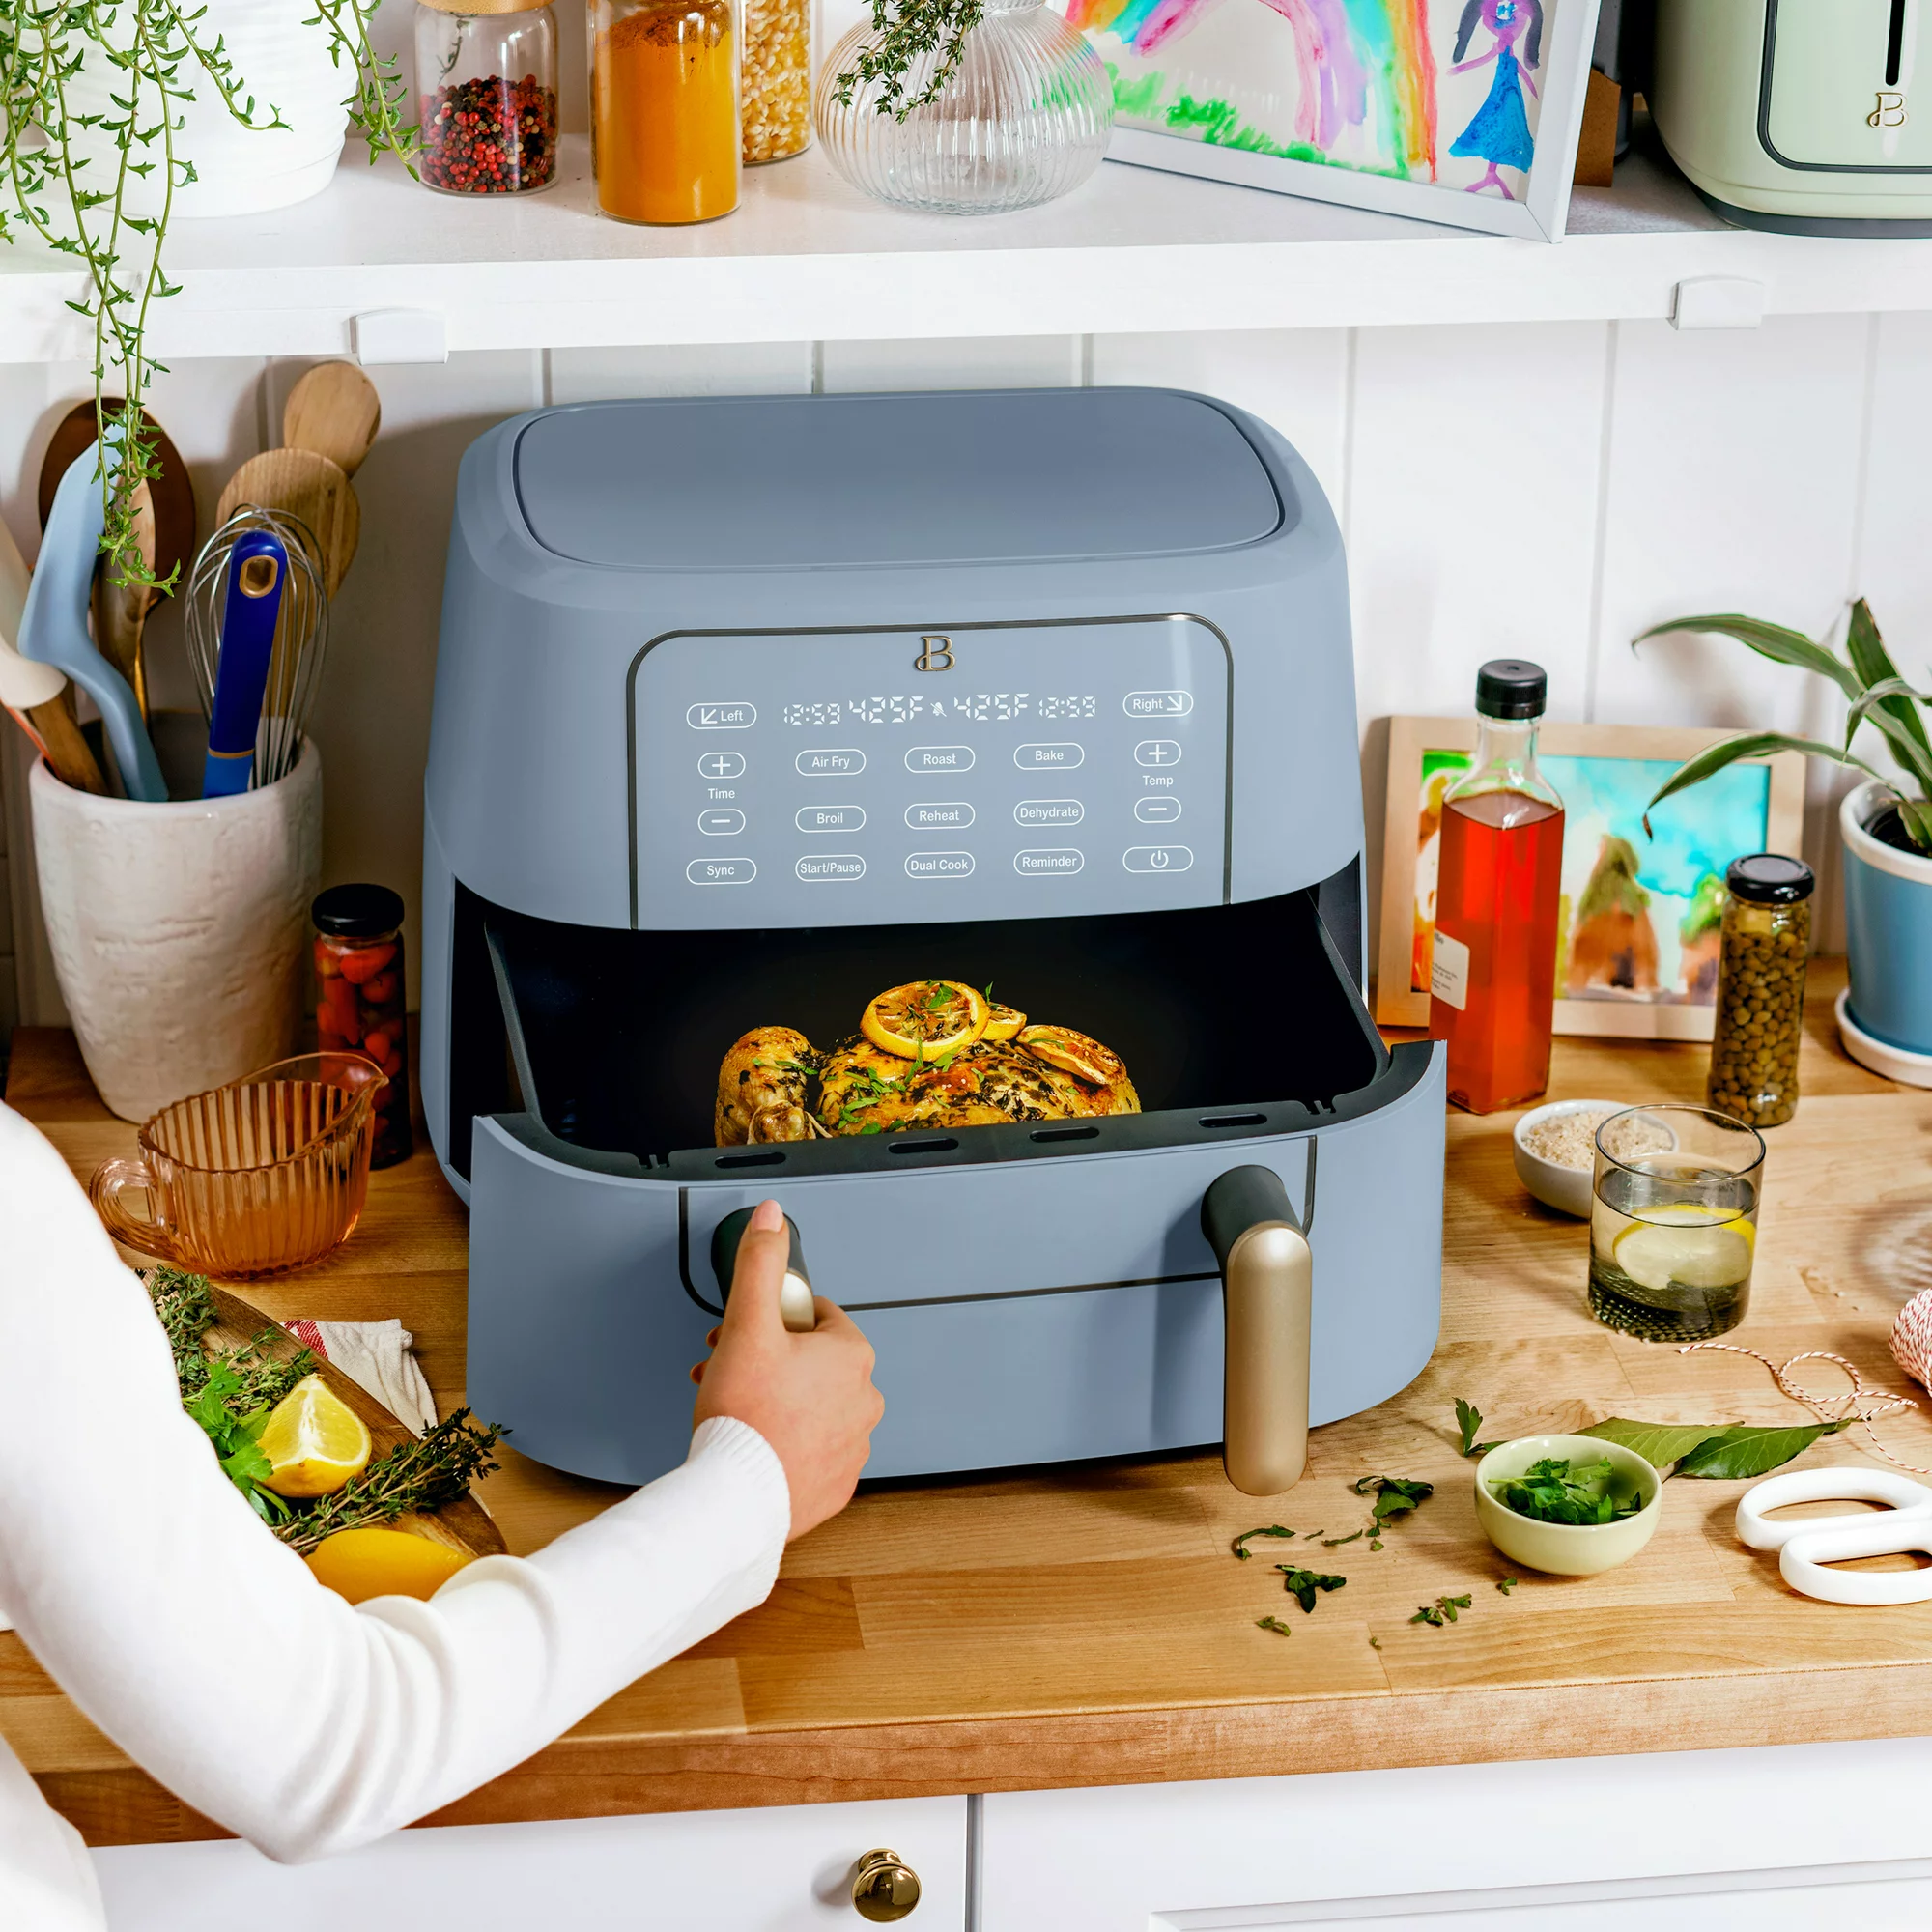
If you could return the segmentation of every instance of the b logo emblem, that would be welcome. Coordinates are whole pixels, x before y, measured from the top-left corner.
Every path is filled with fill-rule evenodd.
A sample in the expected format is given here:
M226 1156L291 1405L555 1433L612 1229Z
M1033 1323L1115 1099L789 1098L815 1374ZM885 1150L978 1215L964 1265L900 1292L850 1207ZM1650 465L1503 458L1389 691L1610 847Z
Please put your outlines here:
M1875 109L1866 117L1866 126L1875 128L1896 128L1907 124L1906 98L1904 92L1879 91L1876 95Z
M943 636L923 636L921 639L923 647L921 654L916 658L914 668L922 672L946 670L953 667L954 659L952 639Z

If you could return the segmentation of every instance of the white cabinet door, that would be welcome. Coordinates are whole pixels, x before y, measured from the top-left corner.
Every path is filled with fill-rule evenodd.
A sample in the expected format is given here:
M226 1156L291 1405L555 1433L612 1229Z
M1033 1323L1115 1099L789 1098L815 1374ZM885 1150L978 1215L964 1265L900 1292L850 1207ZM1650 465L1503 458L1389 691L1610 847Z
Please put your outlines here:
M109 1848L95 1853L112 1932L208 1932L211 1927L270 1926L276 1932L828 1932L866 1925L849 1900L853 1866L866 1851L888 1846L920 1875L923 1896L905 1923L909 1932L966 1932L967 1801L961 1797L404 1831L356 1852L312 1865L280 1867L240 1841Z
M1274 1932L1274 1928L1362 1926L1377 1932L1604 1932L1640 1924L1645 1932L1806 1932L1836 1918L1868 1928L1932 1926L1932 1739L991 1795L982 1802L980 1921L985 1932Z

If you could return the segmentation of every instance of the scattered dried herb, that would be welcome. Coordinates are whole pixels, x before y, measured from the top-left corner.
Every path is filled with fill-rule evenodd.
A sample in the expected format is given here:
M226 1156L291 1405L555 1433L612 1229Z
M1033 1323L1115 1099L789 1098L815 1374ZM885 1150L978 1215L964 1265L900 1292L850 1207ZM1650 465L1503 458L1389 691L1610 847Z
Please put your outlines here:
M1500 1445L1492 1441L1478 1441L1476 1437L1483 1421L1482 1412L1459 1396L1455 1401L1455 1411L1461 1435L1461 1453L1465 1457L1476 1457L1486 1454Z
M1634 1516L1644 1507L1643 1498L1634 1492L1619 1498L1609 1492L1614 1470L1609 1459L1574 1466L1568 1459L1544 1458L1519 1476L1492 1481L1488 1486L1497 1501L1520 1516L1556 1524L1588 1526L1608 1524Z
M1303 1568L1278 1563L1275 1568L1284 1574L1286 1590L1296 1599L1305 1613L1312 1612L1315 1605L1317 1591L1331 1592L1345 1586L1347 1577L1319 1574Z
M1240 1560L1249 1560L1254 1552L1245 1547L1251 1539L1259 1537L1292 1539L1298 1533L1278 1524L1251 1529L1235 1538L1231 1547L1236 1557Z
M1378 1528L1403 1516L1411 1513L1434 1493L1434 1484L1416 1479L1403 1479L1383 1475L1361 1478L1353 1486L1354 1493L1374 1496L1372 1527Z
M1371 1634L1368 1640L1371 1646L1378 1651L1382 1648L1379 1638Z
M1512 1576L1504 1577L1497 1582L1496 1587L1498 1592L1507 1596L1519 1585L1520 1579Z
M1437 1627L1459 1621L1459 1610L1471 1608L1472 1597L1466 1593L1461 1596L1439 1596L1433 1605L1419 1605L1417 1613L1408 1620L1411 1624L1420 1623Z
M1375 1539L1370 1541L1369 1548L1371 1551L1380 1551L1383 1548L1383 1543L1378 1539Z
M1276 1617L1271 1615L1262 1617L1256 1620L1258 1628L1273 1632L1285 1636L1292 1634L1291 1627Z
M1332 1539L1324 1539L1323 1548L1331 1548L1349 1544L1360 1539L1367 1534L1366 1529L1360 1529L1349 1536Z

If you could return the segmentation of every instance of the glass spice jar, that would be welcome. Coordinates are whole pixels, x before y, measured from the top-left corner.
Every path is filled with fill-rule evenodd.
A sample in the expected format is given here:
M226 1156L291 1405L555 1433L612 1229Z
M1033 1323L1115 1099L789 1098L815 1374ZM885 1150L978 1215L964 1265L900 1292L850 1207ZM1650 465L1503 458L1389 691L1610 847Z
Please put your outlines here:
M1790 1120L1799 1100L1798 1057L1811 923L1812 870L1799 859L1760 853L1733 861L1725 875L1728 894L1720 928L1716 1017L1707 1095L1710 1108L1760 1128Z
M412 1150L407 1044L405 951L401 930L405 903L393 890L374 884L349 884L327 889L312 901L311 918L317 931L313 952L318 992L316 1020L319 1051L357 1052L379 1064L388 1080L376 1095L372 1168L384 1168L407 1158Z
M612 217L639 223L684 224L716 219L737 208L742 138L738 103L738 41L735 0L591 0L593 161L600 208Z
M556 20L548 0L466 0L459 7L440 0L418 0L414 24L415 77L421 134L418 173L425 185L452 194L515 194L546 188L556 179L559 135Z
M815 12L813 0L744 0L741 75L742 159L749 166L788 158L805 151L812 137L812 85L814 70Z

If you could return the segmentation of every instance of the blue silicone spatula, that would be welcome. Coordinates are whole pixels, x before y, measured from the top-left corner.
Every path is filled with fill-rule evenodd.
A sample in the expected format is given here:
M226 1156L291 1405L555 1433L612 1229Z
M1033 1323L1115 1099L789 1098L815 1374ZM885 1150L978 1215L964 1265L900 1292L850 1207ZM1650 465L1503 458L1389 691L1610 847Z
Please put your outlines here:
M128 798L142 802L166 803L168 792L131 688L96 648L88 630L90 593L104 523L103 503L96 473L96 445L91 445L66 469L46 523L21 620L17 648L22 657L58 668L92 697L99 711Z

